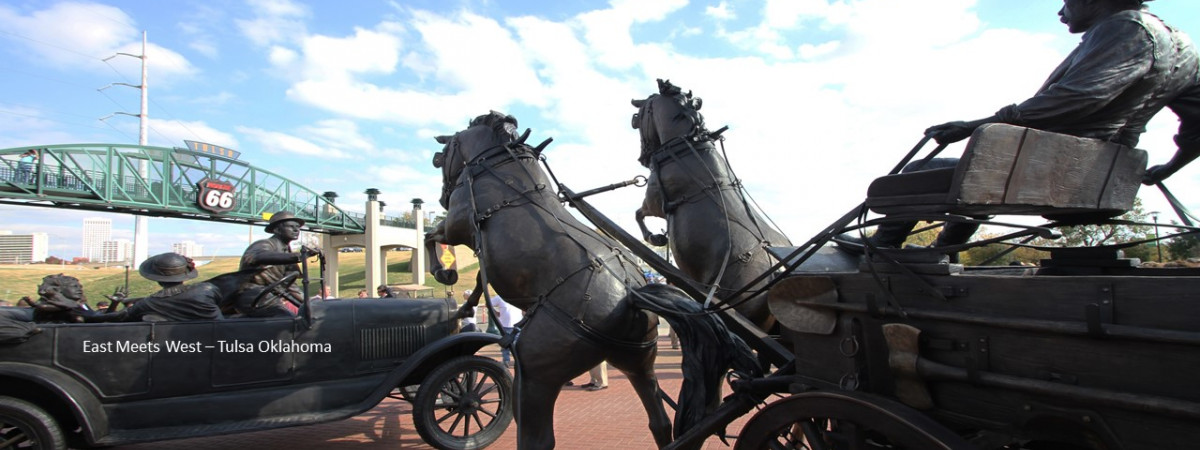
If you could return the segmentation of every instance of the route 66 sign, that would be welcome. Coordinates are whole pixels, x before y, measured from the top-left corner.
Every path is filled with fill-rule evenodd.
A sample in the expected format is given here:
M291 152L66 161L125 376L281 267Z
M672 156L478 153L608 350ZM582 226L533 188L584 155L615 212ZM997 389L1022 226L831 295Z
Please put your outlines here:
M236 198L234 194L234 187L232 183L215 179L205 178L197 183L199 188L197 196L197 202L200 208L215 213L223 213L231 211L236 208Z

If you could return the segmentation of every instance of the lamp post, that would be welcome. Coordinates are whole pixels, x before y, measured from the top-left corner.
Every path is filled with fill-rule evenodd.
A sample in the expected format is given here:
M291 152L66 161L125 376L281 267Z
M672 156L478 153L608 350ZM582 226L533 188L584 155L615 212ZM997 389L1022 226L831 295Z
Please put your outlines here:
M1158 211L1154 211L1150 213L1154 222L1155 238L1155 243L1157 251L1158 262L1162 263L1162 258L1161 241L1159 241L1158 215L1159 213Z

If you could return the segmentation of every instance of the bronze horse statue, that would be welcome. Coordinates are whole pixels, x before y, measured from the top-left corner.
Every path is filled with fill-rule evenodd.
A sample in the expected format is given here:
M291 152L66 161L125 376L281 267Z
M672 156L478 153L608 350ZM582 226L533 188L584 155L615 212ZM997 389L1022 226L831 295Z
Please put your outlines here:
M746 344L730 334L718 318L701 312L699 304L675 287L659 284L647 284L636 263L614 242L573 217L562 204L546 171L539 165L543 146L531 147L516 133L517 119L495 112L472 119L468 128L453 135L437 138L445 147L435 157L434 165L443 171L442 205L448 216L426 236L427 247L440 243L469 246L479 254L483 283L490 284L503 299L526 312L512 347L516 360L515 417L518 424L518 448L541 449L554 447L553 408L564 383L606 360L628 377L648 415L650 431L660 448L672 441L672 424L665 411L654 369L658 316L680 329L684 353L684 384L675 418L675 437L690 427L719 401L721 377L733 366L748 373L757 369ZM444 269L436 257L429 258L431 273L443 283L458 277ZM468 303L463 310L475 307Z
M754 290L765 286L765 280L757 283L736 299L730 296L770 269L774 262L766 248L791 246L790 241L752 208L739 179L714 143L725 129L709 132L700 113L702 101L667 81L658 79L659 92L643 100L631 101L638 111L633 117L632 126L640 131L641 141L640 163L651 170L643 205L635 213L645 241L658 246L669 244L679 268L693 280L702 284L716 300L737 304L736 310L765 331L773 325L765 295L753 295ZM647 215L667 219L667 235L650 233L643 221Z

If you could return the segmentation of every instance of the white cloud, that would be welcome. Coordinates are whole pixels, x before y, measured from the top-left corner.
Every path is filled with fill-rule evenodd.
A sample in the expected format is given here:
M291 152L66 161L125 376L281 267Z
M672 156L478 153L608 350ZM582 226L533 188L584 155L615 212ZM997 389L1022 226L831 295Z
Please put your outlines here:
M355 122L348 120L334 119L332 120L324 120L312 125L301 128L302 134L320 143L327 148L333 148L346 153L354 153L371 152L375 147L373 143L359 131L358 126Z
M0 23L4 23L7 32L27 38L27 40L14 40L21 45L25 45L38 52L38 59L46 64L62 68L78 67L91 58L101 58L109 56L117 47L141 39L134 20L118 8L95 3L77 3L66 2L53 5L46 9L35 11L25 16L7 7L0 6Z
M311 16L309 10L303 5L286 0L251 0L247 2L255 12L255 19L239 19L234 21L244 35L257 45L262 46L268 46L273 44L298 42L307 32L303 20Z
M4 117L0 122L0 148L8 148L32 145L41 145L66 142L78 142L83 140L72 134L59 129L59 125L55 118L47 116L44 111L34 108L19 105L0 103L0 117Z
M396 36L364 29L357 29L353 36L345 38L335 38L317 35L305 38L301 49L306 60L305 77L312 79L323 79L340 78L355 74L385 74L393 72L397 64L400 50L400 41Z
M119 8L95 3L77 2L62 2L26 15L0 5L0 23L5 24L7 34L14 44L27 48L34 56L29 58L32 64L51 67L60 70L106 70L101 60L120 53L142 55L142 36L135 21ZM154 44L152 40L146 46L147 63L154 74L154 83L169 83L180 77L193 75L197 71L186 58L174 51ZM107 62L136 85L141 73L141 60L120 55Z
M831 4L825 0L766 0L764 5L763 12L765 23L774 28L791 28L804 19L826 16L837 4Z
M198 141L235 149L239 148L239 142L233 135L216 129L201 121L161 120L151 118L150 125L151 132L148 137L151 145L171 147L182 147L184 140Z
M248 127L238 127L237 131L245 136L255 144L254 147L275 155L290 155L313 156L336 158L342 158L347 155L338 150L326 148L309 140L285 133Z
M186 100L188 102L193 104L202 105L213 107L218 106L224 106L235 100L236 96L232 93L227 91L223 91L213 95L192 97Z
M806 43L800 45L797 49L797 55L803 59L813 59L829 55L837 51L840 46L840 41L830 41L815 45Z
M515 103L542 104L541 84L534 69L525 62L522 49L509 32L494 20L468 13L445 17L419 11L414 14L411 27L422 39L423 49L405 55L401 62L401 39L389 33L403 29L386 23L374 31L360 30L348 38L309 37L299 54L303 77L292 85L288 92L290 98L347 116L420 125L433 124L451 125L462 123L467 111L484 112L491 109L503 109ZM400 64L432 79L418 86L404 87L378 85L364 80L367 75L392 72Z
M736 18L736 14L730 7L726 1L721 1L718 5L705 7L705 14L718 20L730 20Z
M299 57L298 53L292 49L280 46L272 46L269 51L268 56L268 60L273 66L280 67L286 67L293 66L298 61Z
M205 24L219 20L224 20L220 13L212 9L202 6L200 11L193 16L195 20L180 22L176 24L176 28L191 39L188 47L201 54L211 59L215 59L220 55L215 41L215 37L205 25Z
M621 0L613 1L611 9L597 10L581 14L574 19L584 31L584 39L588 44L591 55L602 65L617 69L630 69L638 62L633 56L636 51L629 29L633 24L660 21L669 14L687 5L686 0L665 0L655 1Z

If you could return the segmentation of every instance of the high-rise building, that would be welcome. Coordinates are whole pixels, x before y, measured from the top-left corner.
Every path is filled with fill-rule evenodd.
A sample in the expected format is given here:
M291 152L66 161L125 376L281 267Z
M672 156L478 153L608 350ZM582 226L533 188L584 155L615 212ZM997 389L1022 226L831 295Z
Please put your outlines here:
M45 261L48 256L48 237L47 233L14 234L10 231L0 231L0 264L26 264Z
M84 218L83 223L82 256L93 262L100 262L103 256L102 249L103 242L111 240L112 232L112 224L110 219L102 218Z
M101 249L99 258L90 261L94 262L110 263L115 262L125 262L133 259L133 243L127 239L117 239L115 240L109 240L101 242Z
M172 252L191 258L197 258L202 256L203 246L193 241L189 240L172 244Z

